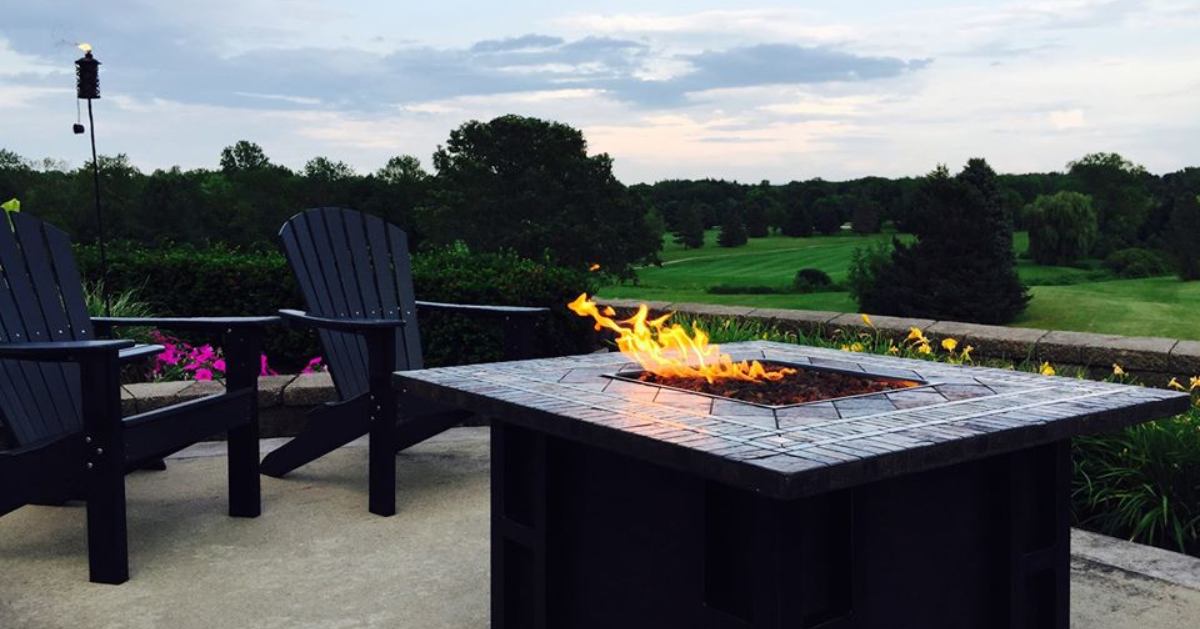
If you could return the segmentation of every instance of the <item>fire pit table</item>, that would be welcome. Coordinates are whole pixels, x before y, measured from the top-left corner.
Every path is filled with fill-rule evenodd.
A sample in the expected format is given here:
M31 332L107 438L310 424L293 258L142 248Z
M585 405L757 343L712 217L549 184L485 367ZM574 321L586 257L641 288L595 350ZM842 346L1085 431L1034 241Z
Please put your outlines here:
M627 357L614 353L397 372L399 392L484 414L492 420L492 627L514 629L631 628L1015 628L1068 627L1070 439L1185 411L1188 396L1164 390L765 342L722 345L736 359L756 359L886 383L881 391L810 403L771 406L639 381Z

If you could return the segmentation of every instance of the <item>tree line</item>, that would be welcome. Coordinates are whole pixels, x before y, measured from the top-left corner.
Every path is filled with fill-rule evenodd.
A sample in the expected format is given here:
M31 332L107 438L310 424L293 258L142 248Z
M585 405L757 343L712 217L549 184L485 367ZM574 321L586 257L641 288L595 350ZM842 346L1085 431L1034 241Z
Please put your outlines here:
M997 243L1010 241L1013 228L1029 230L1031 258L1043 264L1103 263L1128 276L1162 274L1173 266L1184 280L1200 276L1200 169L1190 168L1158 176L1112 152L1091 154L1069 163L1063 172L997 175L981 160L973 160L956 176L940 167L924 177L869 177L837 182L816 178L779 184L716 180L672 180L625 186L613 176L611 156L589 155L583 133L565 124L509 114L487 122L469 121L452 130L433 156L432 174L412 155L396 155L372 173L359 173L343 162L316 156L297 171L273 162L259 145L243 140L221 150L217 168L139 170L123 155L98 158L109 237L146 246L221 245L250 249L274 246L275 230L288 216L305 207L339 205L371 212L405 228L415 248L463 245L474 251L505 251L571 268L597 268L618 278L633 278L636 265L655 263L665 232L685 247L703 247L705 230L719 227L718 245L730 247L773 234L796 237L843 232L875 233L885 229L916 234L918 242L858 253L851 288L863 307L879 312L898 296L874 297L865 278L877 276L888 258L902 265L924 260L916 274L932 278L965 268L1012 267L1013 259ZM24 208L68 230L77 242L93 242L97 235L91 197L91 163L73 169L48 158L37 162L0 148L0 200L19 198ZM1016 313L1025 302L1024 288L1004 299ZM946 262L945 251L974 256L969 263ZM936 302L951 289L926 290ZM899 266L883 275L907 273ZM961 312L959 318L983 317ZM993 284L1009 286L1003 277Z

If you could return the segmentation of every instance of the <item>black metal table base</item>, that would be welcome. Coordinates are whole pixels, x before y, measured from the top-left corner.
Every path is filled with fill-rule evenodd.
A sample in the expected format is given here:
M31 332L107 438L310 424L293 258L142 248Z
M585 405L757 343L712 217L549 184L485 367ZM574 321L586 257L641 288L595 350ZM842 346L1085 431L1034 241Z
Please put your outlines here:
M800 500L777 500L603 450L497 421L493 425L492 498L492 626L499 629L678 627L747 628L950 628L1068 628L1069 581L1069 449L1066 441L907 475Z

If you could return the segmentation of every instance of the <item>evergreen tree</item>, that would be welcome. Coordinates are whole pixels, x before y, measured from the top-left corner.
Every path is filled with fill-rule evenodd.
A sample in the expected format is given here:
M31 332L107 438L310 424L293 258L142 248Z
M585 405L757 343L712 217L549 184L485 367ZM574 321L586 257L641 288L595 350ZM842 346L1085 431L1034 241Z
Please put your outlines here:
M736 247L744 245L748 242L748 236L746 226L739 212L730 212L726 217L725 221L721 226L718 236L718 244L723 247Z
M704 242L704 215L705 211L700 204L678 206L675 213L674 242L690 249L703 247Z
M1178 195L1173 204L1170 225L1170 242L1178 276L1182 280L1188 281L1200 279L1200 196L1187 191Z
M916 243L895 242L890 262L878 270L871 286L861 292L860 307L864 312L999 324L1012 321L1026 306L1029 297L1017 274L1012 242L1013 229L1011 217L1003 207L994 172L983 159L972 159L957 176L951 177L943 165L925 178L915 200L912 222Z
M775 207L777 203L771 191L769 182L764 181L748 192L744 203L745 215L744 219L748 236L757 238L768 236L771 218L776 212Z

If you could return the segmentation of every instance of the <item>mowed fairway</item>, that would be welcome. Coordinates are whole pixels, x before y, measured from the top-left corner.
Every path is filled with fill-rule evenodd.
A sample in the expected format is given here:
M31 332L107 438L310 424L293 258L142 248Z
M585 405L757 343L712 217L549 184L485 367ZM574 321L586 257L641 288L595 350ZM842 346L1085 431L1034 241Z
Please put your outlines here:
M802 238L776 236L752 240L744 247L724 248L716 246L716 231L709 231L704 248L687 250L671 242L664 245L663 266L638 269L639 285L628 284L603 287L601 296L653 300L856 312L857 305L847 292L796 294L707 294L708 286L733 285L789 286L796 271L809 266L827 272L835 282L844 283L854 249L869 243L892 238L890 234L863 236L848 234ZM1172 277L1121 280L1105 278L1102 272L1066 267L1045 267L1022 259L1017 266L1023 281L1030 285L1033 298L1026 313L1012 325L1118 334L1200 339L1200 282L1183 283ZM1013 243L1019 251L1027 246L1026 234L1018 233Z

